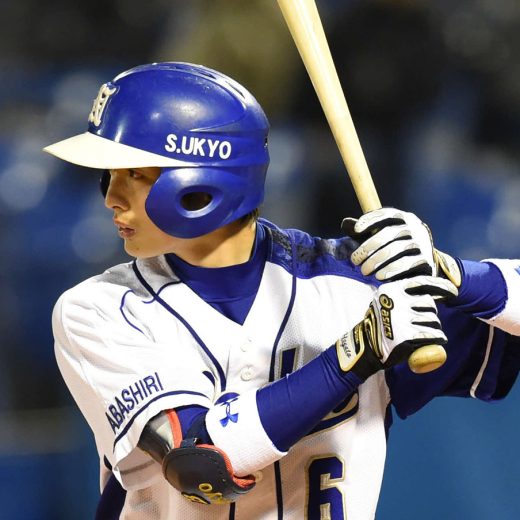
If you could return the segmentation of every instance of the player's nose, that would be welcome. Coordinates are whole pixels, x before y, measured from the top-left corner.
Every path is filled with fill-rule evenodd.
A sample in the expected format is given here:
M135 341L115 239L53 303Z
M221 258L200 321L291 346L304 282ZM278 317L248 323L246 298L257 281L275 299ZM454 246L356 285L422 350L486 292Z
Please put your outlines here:
M129 208L128 198L125 191L126 183L125 177L116 171L114 172L110 172L110 178L105 197L105 206L109 209L116 209L125 210Z

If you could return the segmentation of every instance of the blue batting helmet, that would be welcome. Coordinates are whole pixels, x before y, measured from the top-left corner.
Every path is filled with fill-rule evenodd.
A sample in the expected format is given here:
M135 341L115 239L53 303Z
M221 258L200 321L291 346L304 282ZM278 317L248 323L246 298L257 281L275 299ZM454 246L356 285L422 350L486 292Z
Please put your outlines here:
M161 174L151 189L145 204L147 213L153 222L165 232L176 237L191 238L206 234L254 210L263 201L265 176L269 161L267 138L269 125L263 110L252 95L242 86L224 74L202 66L187 63L167 62L140 66L122 73L101 87L90 114L87 132L46 147L45 151L72 163L93 168L108 169L147 167L161 167ZM207 203L203 208L192 209L186 202L188 196L194 193L205 193Z

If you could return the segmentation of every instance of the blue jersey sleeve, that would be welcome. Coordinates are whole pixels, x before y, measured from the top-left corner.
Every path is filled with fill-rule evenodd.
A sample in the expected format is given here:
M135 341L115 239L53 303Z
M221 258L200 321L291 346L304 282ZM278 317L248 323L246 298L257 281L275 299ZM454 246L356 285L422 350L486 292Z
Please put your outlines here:
M387 372L386 377L393 406L400 418L405 418L419 410L435 397L442 396L472 397L487 401L493 401L505 397L515 382L520 366L520 338L506 333L483 322L459 310L439 305L439 315L449 343L445 346L448 356L447 362L440 368L427 374L413 374L406 363L397 366Z

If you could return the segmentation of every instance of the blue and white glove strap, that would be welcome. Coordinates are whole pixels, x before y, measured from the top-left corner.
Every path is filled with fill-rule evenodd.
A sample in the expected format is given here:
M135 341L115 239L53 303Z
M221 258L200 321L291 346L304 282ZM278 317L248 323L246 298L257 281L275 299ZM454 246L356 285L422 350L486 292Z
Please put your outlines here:
M214 444L226 453L231 462L235 475L242 476L251 474L273 463L283 457L286 453L278 450L265 431L259 416L256 397L256 389L216 406L209 410L206 416L206 428Z
M482 261L491 263L498 267L503 276L507 290L507 298L504 309L494 317L487 319L482 319L487 323L504 331L514 335L520 335L520 260L487 259Z

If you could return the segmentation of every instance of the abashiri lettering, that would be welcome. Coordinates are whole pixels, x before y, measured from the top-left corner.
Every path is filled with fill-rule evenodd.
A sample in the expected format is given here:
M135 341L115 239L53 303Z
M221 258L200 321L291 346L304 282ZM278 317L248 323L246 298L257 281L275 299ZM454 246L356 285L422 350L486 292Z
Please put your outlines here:
M224 160L229 158L232 151L232 147L230 141L222 141L215 139L195 137L193 136L180 136L180 138L175 134L168 134L166 137L166 143L164 147L166 151L180 153L187 155L213 158L215 155Z
M120 394L114 397L112 403L107 407L106 416L108 421L114 433L120 428L125 419L131 412L152 395L164 390L157 371L154 374L146 376L123 389Z

